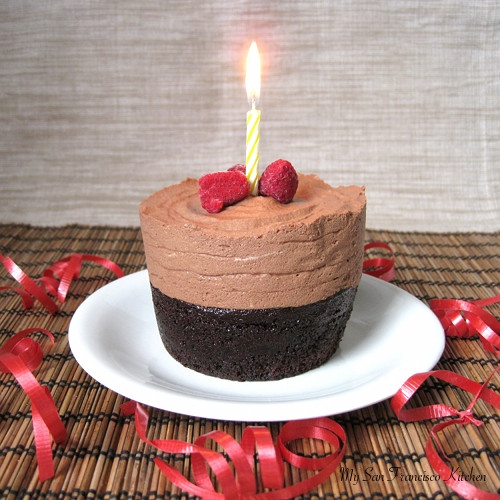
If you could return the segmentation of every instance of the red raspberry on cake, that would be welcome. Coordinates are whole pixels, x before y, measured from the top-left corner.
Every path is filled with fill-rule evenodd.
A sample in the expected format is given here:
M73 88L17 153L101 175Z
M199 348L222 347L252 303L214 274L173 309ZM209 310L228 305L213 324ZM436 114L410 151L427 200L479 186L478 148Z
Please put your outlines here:
M267 166L259 181L259 194L272 197L281 203L285 204L291 202L296 192L298 185L298 176L294 168L291 163L283 159L279 159Z
M202 206L208 213L218 213L225 207L233 204L245 198L249 193L249 185L246 176L238 170L233 171L217 172L207 174L201 177L198 182L199 186L198 192Z
M234 165L227 170L230 171L237 171L242 173L246 175L246 166L243 164L236 164Z

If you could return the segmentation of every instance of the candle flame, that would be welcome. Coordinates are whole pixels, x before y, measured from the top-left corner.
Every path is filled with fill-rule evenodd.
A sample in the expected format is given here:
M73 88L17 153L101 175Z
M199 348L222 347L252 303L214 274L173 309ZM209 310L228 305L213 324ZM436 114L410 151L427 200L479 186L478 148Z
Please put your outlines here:
M260 58L256 42L253 41L248 52L246 70L246 90L248 99L254 108L255 105L260 96Z

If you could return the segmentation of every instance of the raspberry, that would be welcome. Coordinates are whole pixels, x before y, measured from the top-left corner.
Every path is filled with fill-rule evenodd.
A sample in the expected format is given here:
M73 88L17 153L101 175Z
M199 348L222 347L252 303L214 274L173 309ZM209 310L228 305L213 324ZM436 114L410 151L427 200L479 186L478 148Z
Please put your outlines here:
M198 182L199 186L199 195L202 207L210 213L217 213L227 206L235 203L245 198L249 193L249 185L245 175L238 171L226 171L224 172L216 172L207 174L201 177Z
M237 171L242 173L246 175L246 166L243 164L236 164L234 165L227 170L230 171Z
M259 181L259 194L272 197L282 204L291 202L296 192L298 185L298 177L296 172L291 163L285 160L279 159L270 164L263 173Z

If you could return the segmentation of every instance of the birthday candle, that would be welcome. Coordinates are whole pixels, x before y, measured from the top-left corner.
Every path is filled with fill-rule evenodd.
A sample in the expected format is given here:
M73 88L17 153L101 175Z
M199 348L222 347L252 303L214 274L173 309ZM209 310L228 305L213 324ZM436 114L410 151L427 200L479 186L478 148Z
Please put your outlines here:
M260 110L256 110L256 103L260 96L260 59L256 43L252 42L247 58L246 77L246 90L248 99L252 107L247 113L246 144L246 174L250 187L250 193L257 194L259 154L260 128Z

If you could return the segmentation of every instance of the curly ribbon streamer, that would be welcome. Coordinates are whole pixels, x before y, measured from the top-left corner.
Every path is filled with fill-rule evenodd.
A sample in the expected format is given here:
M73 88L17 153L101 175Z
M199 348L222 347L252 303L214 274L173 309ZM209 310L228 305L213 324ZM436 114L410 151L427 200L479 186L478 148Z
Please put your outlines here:
M118 278L123 277L124 273L118 265L107 259L97 256L89 254L85 254L73 253L71 256L63 258L50 266L44 271L42 277L36 280L32 280L13 260L0 254L0 261L9 274L20 284L22 288L7 286L0 287L0 290L10 289L15 291L21 296L24 308L27 309L32 308L34 303L33 298L38 300L51 314L55 314L59 310L58 306L52 298L48 295L49 293L57 297L62 304L65 300L70 286L73 280L78 278L80 273L83 261L92 261L104 267L115 274Z
M146 435L148 420L148 413L142 406L134 401L129 401L121 405L122 412L127 416L134 414L136 431L140 439L166 453L180 453L192 455L192 469L194 482L190 481L177 470L158 458L153 461L168 479L182 489L206 500L239 499L259 499L268 500L287 499L303 494L326 480L337 468L345 453L346 436L342 427L329 418L318 418L300 421L292 421L285 423L274 447L269 430L261 426L246 427L239 445L230 435L222 431L213 431L197 438L194 444L173 440L149 440ZM330 455L318 458L309 458L292 453L287 446L290 442L304 438L312 438L328 442L334 450ZM284 479L284 460L296 467L307 470L320 470L317 474L291 486L283 487ZM258 494L253 467L255 451L258 457L263 487L274 490ZM224 451L234 464L234 473L225 457L220 453L204 447L209 440L215 441ZM222 493L216 492L207 470L207 463L221 486Z
M451 417L458 417L447 421L436 424L432 429L426 443L426 454L430 464L448 486L463 497L467 499L492 500L500 497L496 494L487 492L479 489L462 478L457 478L438 452L447 458L436 433L451 425L461 425L472 424L479 426L484 424L473 416L472 409L479 398L500 410L500 395L490 390L487 386L495 372L499 370L500 366L496 368L484 383L480 384L455 373L445 370L439 370L416 374L410 377L392 398L391 405L398 418L406 422L410 422L436 418ZM474 396L466 410L460 411L441 403L410 409L403 408L423 383L432 376L462 389L470 393Z
M500 353L500 322L493 315L481 308L499 302L500 302L500 295L489 298L470 302L463 300L441 299L437 299L430 301L430 308L436 315L440 321L447 335L451 337L456 337L467 338L478 334L482 342L483 346L487 351L498 354Z
M32 373L42 362L43 354L40 344L27 337L32 333L38 331L44 333L54 344L54 339L51 333L47 330L39 328L31 328L20 331L8 340L0 349L0 370L5 373L11 373L16 379L31 401L35 446L39 469L39 477L41 482L54 476L54 469L50 438L51 434L56 443L63 443L68 437L66 429L61 420L51 395L47 388L40 385Z
M390 258L384 257L377 257L364 260L363 265L363 271L364 273L381 279L385 281L390 281L394 278L395 272L395 257L391 248L388 244L381 242L373 242L365 244L364 251L366 252L371 249L376 248L382 249L388 251L390 254Z
M32 297L40 301L45 308L52 314L56 313L58 311L58 307L54 301L48 296L46 291L34 281L11 259L0 254L0 261L9 274L21 285L22 289L20 290L14 287L2 287L2 289L11 289L19 293L23 300L24 308L33 307L33 301Z

